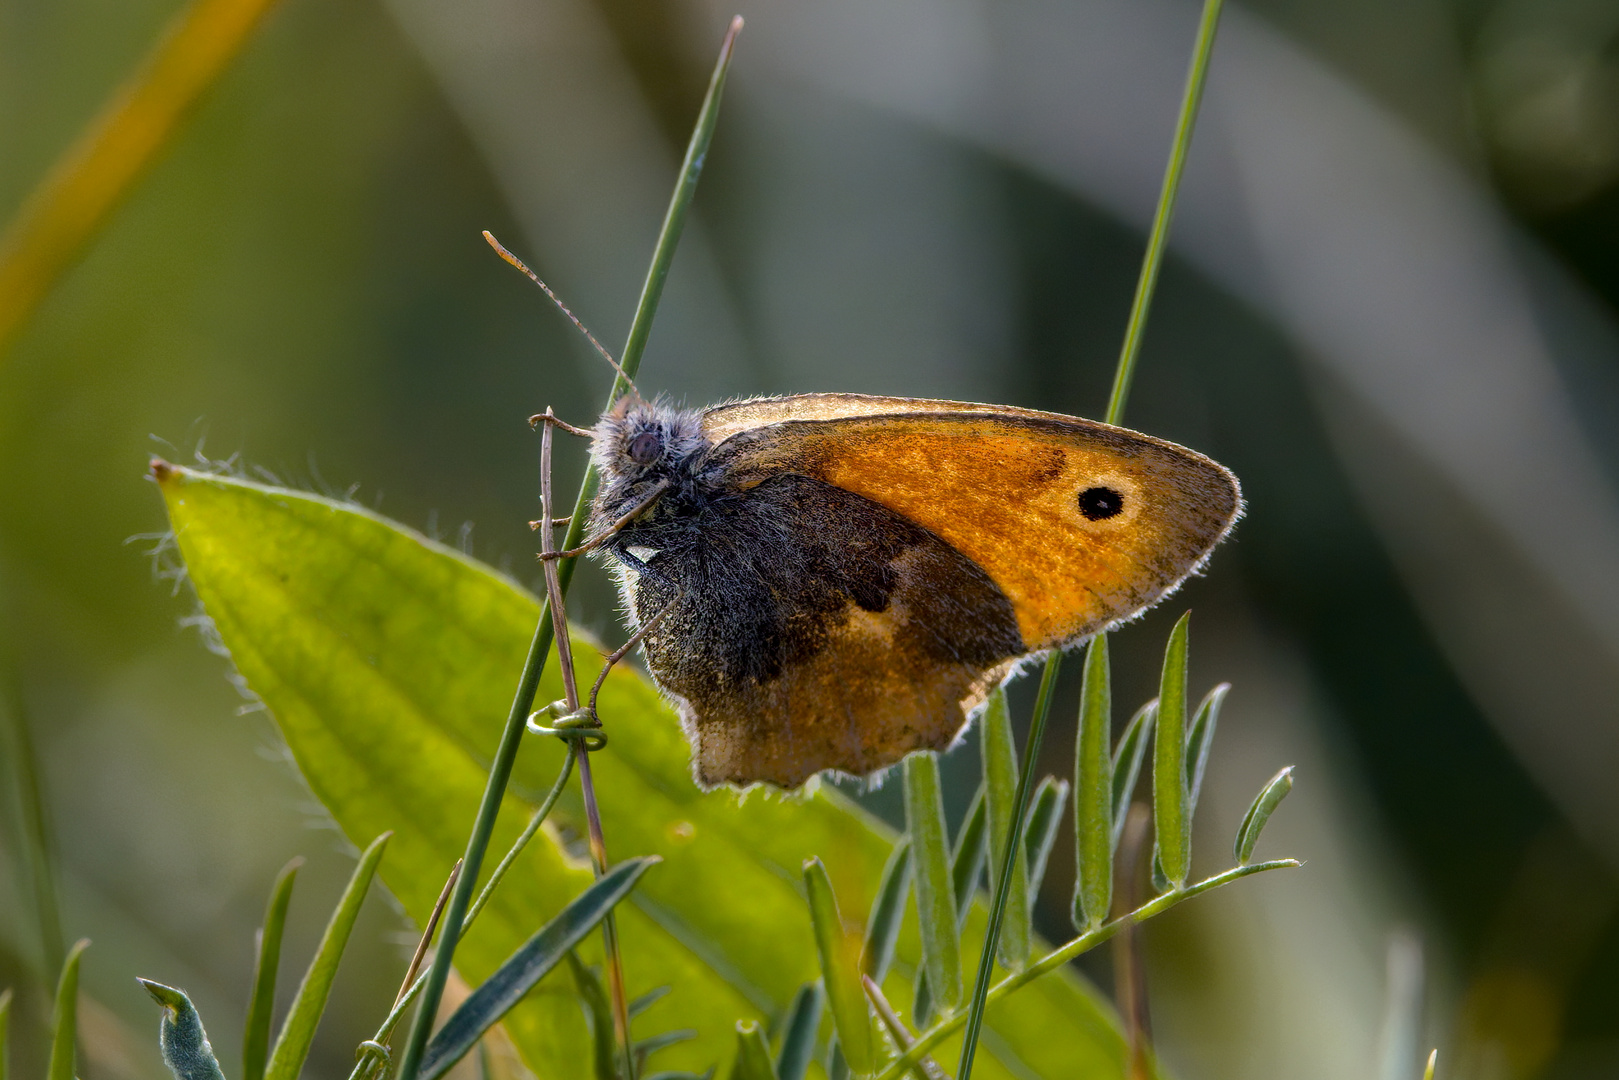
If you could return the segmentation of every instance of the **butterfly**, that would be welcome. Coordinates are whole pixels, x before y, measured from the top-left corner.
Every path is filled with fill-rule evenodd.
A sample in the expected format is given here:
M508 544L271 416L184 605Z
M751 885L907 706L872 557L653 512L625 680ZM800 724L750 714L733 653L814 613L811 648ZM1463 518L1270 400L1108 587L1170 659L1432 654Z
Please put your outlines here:
M1210 458L1163 440L1090 420L1007 406L831 393L735 401L699 411L627 394L592 429L592 457L601 480L590 519L656 683L677 704L702 786L766 784L790 790L826 769L860 777L887 768L914 750L948 748L994 689L1031 657L1074 645L1149 608L1199 569L1241 514L1237 478Z

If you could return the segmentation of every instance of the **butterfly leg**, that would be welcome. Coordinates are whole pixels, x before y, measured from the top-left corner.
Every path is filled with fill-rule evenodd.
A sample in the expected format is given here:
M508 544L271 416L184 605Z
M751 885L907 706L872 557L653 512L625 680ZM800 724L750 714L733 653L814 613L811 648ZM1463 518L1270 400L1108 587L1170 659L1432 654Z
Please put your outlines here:
M592 430L571 425L557 417L549 405L545 412L533 415L527 419L532 428L544 427L558 429L583 438L591 438L595 436ZM564 527L571 524L572 516L550 518L551 525ZM545 524L545 518L529 521L530 530L539 531Z
M544 413L536 414L530 417L528 421L531 427L538 427L542 424L557 428L571 434L585 438L594 438L594 433L591 429L574 426L562 420L555 415L552 409L548 406Z
M680 599L678 594L637 630L629 638L624 644L606 657L604 664L590 692L588 711L594 716L596 708L597 697L610 671L620 661L651 631L671 612Z
M543 561L571 558L590 552L608 541L649 510L672 484L669 480L661 480L639 501L601 533L575 548L561 551L541 552L538 557Z

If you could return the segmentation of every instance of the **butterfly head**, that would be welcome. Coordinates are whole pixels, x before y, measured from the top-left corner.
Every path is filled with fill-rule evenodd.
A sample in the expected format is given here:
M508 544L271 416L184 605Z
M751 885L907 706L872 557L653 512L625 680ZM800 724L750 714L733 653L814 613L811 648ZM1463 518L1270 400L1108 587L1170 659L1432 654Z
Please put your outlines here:
M633 393L622 397L600 420L593 431L592 458L602 479L601 505L605 507L633 501L651 487L662 482L677 489L688 485L709 441L702 432L700 411L679 408L661 399L648 402Z

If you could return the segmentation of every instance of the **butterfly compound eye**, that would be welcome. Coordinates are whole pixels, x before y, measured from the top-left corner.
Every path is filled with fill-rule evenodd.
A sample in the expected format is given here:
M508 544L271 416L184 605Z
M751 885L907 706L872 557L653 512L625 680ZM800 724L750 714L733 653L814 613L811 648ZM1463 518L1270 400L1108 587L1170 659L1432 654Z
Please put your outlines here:
M628 455L635 463L643 465L650 464L658 458L661 450L661 440L657 434L650 432L642 432L630 440L627 449Z
M1123 510L1123 496L1117 491L1108 487L1096 486L1082 491L1078 497L1079 509L1085 518L1092 521L1098 521L1113 517Z

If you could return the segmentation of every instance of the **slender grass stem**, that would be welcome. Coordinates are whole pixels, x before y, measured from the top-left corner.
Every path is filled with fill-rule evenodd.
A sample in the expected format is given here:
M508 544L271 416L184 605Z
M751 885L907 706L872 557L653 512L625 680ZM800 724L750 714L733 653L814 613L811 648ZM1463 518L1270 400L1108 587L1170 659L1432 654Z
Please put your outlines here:
M1121 421L1138 360L1144 329L1161 268L1188 149L1194 131L1223 0L1205 0L1176 126L1171 152L1152 223L1105 417L1107 423L1116 424Z
M1205 0L1175 131L1175 135L1134 296L1105 418L1107 423L1118 424L1122 418L1139 355L1143 331L1156 286L1186 158L1206 80L1208 66L1223 0ZM963 1022L967 1025L958 1080L970 1080L984 1009L1008 893L1010 863L997 891L972 1002ZM1021 847L1026 803L1044 729L1045 709L1049 707L1048 685L1054 683L1062 653L1053 651L1043 672L1041 693L1020 779L1017 812L1011 823L1007 853L1010 860Z
M1065 943L1022 971L1010 974L988 992L987 1002L1000 1001L1040 977L1054 971L1111 938L1127 925L1146 921L1189 899L1254 874L1276 869L1299 867L1301 862L1291 859L1282 859L1236 867L1182 889L1162 894L1132 911ZM876 1080L897 1080L926 1054L967 1023L972 1014L964 1013L945 1019L928 1030L877 1076ZM964 1080L968 1074L965 1067L959 1076ZM966 1048L964 1043L963 1052L964 1065Z
M463 871L451 899L448 918L425 983L398 1074L400 1080L415 1080L453 960L453 955L510 776L554 636L550 612L542 611L491 767L463 860ZM609 409L637 374L652 323L718 119L719 106L741 19L737 16L730 25L681 168L679 178L666 214L620 364L624 372L616 376L605 407ZM583 541L590 506L599 482L594 468L588 468L579 489L562 547L571 550ZM577 564L574 560L562 560L557 568L559 593L565 597Z

